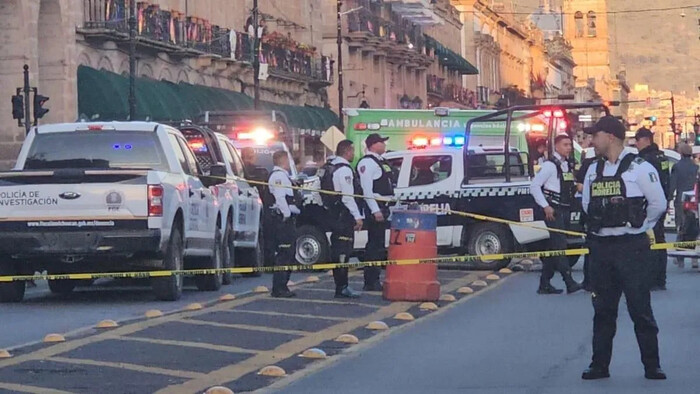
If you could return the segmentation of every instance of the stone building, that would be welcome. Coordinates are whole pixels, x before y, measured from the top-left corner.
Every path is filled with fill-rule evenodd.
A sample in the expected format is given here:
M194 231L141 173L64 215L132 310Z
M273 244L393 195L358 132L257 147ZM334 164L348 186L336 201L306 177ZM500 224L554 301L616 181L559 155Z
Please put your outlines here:
M24 129L11 119L9 96L22 84L22 64L30 66L30 84L50 99L46 105L50 110L40 123L74 121L80 117L101 120L126 119L128 112L127 98L129 2L124 0L7 0L0 2L0 24L4 31L0 41L3 52L0 56L0 84L7 99L0 101L0 164L4 167L10 166L24 137ZM252 109L253 79L249 18L253 0L151 0L137 2L137 118L164 121L175 121L196 116L204 110ZM338 121L329 107L327 88L334 79L333 60L323 52L323 28L326 16L321 7L329 1L317 0L296 1L261 1L261 17L264 26L261 49L262 72L261 95L263 109L283 111L294 131L294 148L310 154L323 130Z

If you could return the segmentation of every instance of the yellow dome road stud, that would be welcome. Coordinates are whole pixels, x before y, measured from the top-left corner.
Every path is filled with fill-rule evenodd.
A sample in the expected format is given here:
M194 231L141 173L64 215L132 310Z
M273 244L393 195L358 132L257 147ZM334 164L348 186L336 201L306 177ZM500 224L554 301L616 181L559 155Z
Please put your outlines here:
M389 328L387 324L382 321L374 321L369 323L366 327L366 329L379 331L382 330L386 330Z
M316 348L312 348L305 351L301 354L299 356L304 358L313 359L325 359L327 358L327 354L323 350Z
M482 280L477 280L471 283L471 285L475 287L484 287L488 286L487 282L486 282Z
M219 301L223 302L235 300L236 298L236 296L232 294L223 294L219 299Z
M273 377L281 377L286 376L286 371L283 369L277 366L271 365L273 366L267 366L261 369L258 373L258 375Z
M194 311L203 309L203 305L199 303L192 303L186 306L185 310L190 311Z
M95 327L96 328L100 329L115 328L119 326L119 325L116 321L107 319L99 322Z
M145 312L145 317L150 318L154 318L163 316L163 312L159 310L155 309L153 309Z
M532 266L534 264L532 260L530 259L524 259L517 263L523 266Z
M296 283L290 280L287 282L287 286L295 286L296 284Z
M315 283L320 281L320 278L317 276L310 276L306 278L305 282L310 283Z
M8 351L4 349L0 349L0 359L11 358L12 356L12 354Z
M48 343L65 342L66 339L63 335L59 334L52 333L45 336L43 342Z
M419 309L422 310L433 311L438 310L438 307L435 303L431 302L425 302L421 304L420 303Z
M495 281L500 279L501 278L497 275L495 274L491 274L486 276L486 279L489 280Z
M511 269L507 268L503 268L498 271L498 272L504 274L511 274L514 272Z
M397 313L394 317L395 320L410 321L411 321L415 320L414 316L411 314L407 312L399 312L401 313Z
M234 394L234 392L228 388L221 386L215 386L215 387L208 388L204 394Z
M341 335L335 339L335 342L337 342L349 344L357 344L359 343L359 339L355 336L351 334L343 334Z
M466 286L464 287L460 287L457 291L458 294L470 294L474 293L474 290L470 287L466 287Z
M456 301L456 299L454 295L448 294L443 294L439 299L440 301L447 302L452 302Z
M269 289L265 286L258 286L254 288L253 292L256 293L265 293L269 292Z

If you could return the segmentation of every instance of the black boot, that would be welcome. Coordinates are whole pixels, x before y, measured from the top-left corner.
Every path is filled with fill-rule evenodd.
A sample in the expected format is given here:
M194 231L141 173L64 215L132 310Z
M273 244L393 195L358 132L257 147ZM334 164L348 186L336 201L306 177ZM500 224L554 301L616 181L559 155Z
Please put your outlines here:
M595 380L605 378L610 378L609 369L596 366L591 366L582 373L582 379L587 380Z
M645 368L645 377L646 379L655 380L666 380L667 378L666 374L664 372L661 368Z
M540 285L539 289L537 290L537 294L559 294L563 293L563 290L555 288L551 284L548 284L544 285Z

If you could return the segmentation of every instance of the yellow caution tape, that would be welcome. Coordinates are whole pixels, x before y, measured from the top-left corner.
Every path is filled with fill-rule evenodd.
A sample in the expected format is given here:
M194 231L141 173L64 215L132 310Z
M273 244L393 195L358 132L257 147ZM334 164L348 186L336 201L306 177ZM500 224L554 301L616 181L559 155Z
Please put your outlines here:
M651 249L653 250L672 249L677 248L681 249L686 248L694 248L700 244L700 240L696 241L686 241L667 243L660 243L651 245Z
M590 253L587 248L550 251L541 251L480 255L441 257L426 259L411 259L374 261L354 263L326 263L307 266L301 265L295 265L264 267L252 267L209 269L172 270L101 273L79 273L0 276L0 282L39 280L85 280L107 278L137 278L164 277L176 275L210 275L226 273L237 274L248 274L256 272L265 272L269 273L283 271L305 272L316 271L325 271L338 268L345 268L354 269L366 267L379 267L391 265L412 265L434 263L446 263L469 262L484 260L499 260L515 258L534 258L563 256L584 255Z

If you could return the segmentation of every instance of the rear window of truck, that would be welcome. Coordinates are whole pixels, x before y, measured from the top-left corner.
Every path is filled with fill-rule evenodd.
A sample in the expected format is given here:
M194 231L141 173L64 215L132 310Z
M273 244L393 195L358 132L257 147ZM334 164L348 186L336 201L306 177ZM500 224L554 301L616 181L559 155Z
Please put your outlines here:
M118 131L82 131L59 133L37 134L32 143L24 166L26 170L79 168L94 169L139 169L168 170L168 165L156 133L152 132Z

